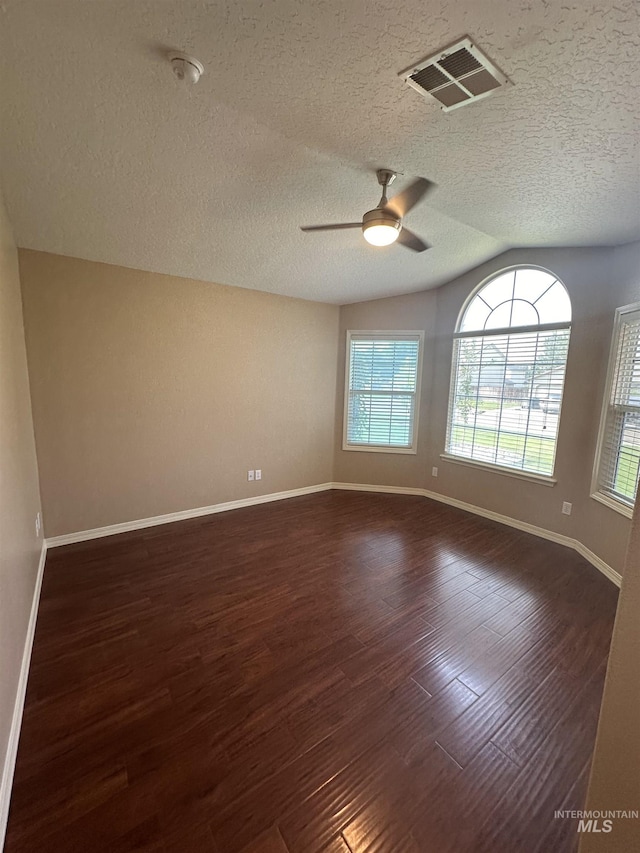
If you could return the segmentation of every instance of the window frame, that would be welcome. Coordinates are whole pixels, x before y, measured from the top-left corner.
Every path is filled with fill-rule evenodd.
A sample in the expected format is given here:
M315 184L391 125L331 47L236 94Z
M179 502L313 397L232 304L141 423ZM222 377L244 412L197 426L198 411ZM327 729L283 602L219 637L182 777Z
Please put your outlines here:
M557 482L555 475L558 443L568 360L568 351L564 367L565 371L562 389L562 399L558 419L558 428L555 441L553 463L553 468L550 474L546 474L451 453L448 448L450 444L449 438L452 427L452 395L456 386L457 374L457 361L455 357L455 342L460 339L475 337L489 337L502 335L510 335L567 329L569 333L569 347L573 322L573 308L568 290L562 279L553 271L535 264L517 264L497 270L486 277L468 294L459 312L452 338L452 354L445 431L445 450L439 456L445 461L537 483L546 486L555 486ZM490 329L460 331L466 313L471 303L484 288L501 275L519 270L537 270L551 276L562 285L566 292L571 304L571 318L567 321L552 323L543 323L532 326L518 326Z
M617 372L621 334L623 326L623 316L630 314L640 314L640 301L632 304L619 307L615 310L611 339L606 379L605 383L595 456L594 461L590 494L592 498L628 518L633 518L635 502L631 504L624 501L607 492L603 492L601 486L601 468L604 460L605 444L609 416L612 406L610 399L613 387L614 378Z
M343 416L342 450L347 451L416 455L417 451L424 345L425 330L371 330L349 329L346 332L346 347ZM416 389L414 393L414 401L412 443L410 447L387 445L365 444L348 444L348 426L350 391L351 353L351 344L354 337L365 339L394 341L413 340L418 340L418 354L416 376Z

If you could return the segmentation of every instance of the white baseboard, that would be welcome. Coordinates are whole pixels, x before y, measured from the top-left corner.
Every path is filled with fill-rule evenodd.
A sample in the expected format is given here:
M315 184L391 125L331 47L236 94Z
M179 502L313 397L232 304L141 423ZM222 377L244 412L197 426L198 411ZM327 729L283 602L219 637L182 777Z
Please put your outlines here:
M425 490L420 488L393 486L382 486L365 484L343 483L332 483L330 488L338 490L359 491L420 496L426 496Z
M122 523L47 538L46 543L48 548L61 546L146 528L227 511L324 491L333 488L332 483L326 483L221 503Z
M589 562L613 582L616 586L621 587L622 576L597 555L578 540L574 540L574 549Z
M332 483L332 489L362 491L381 493L416 495L432 499L528 533L568 547L575 550L617 586L621 585L622 576L597 555L576 539L531 524L466 502L424 489L404 487L343 483Z
M430 499L439 501L463 510L486 518L511 527L574 549L576 540L565 535L483 508L457 499L448 497L425 489L424 496Z
M30 615L25 642L20 673L11 726L0 786L0 850L3 849L7 825L11 793L27 687L32 649L35 632L47 547L43 540L34 590Z
M274 493L166 514L48 538L45 543L47 548L56 547L183 520L310 494L331 489L420 496L441 502L511 527L574 549L619 587L621 583L621 575L578 540L484 508L422 488L365 484L331 482Z

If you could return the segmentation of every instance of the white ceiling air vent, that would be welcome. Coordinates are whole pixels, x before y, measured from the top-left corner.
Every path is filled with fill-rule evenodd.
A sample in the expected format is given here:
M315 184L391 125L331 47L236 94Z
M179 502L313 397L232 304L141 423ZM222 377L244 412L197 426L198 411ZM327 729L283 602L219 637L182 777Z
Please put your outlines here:
M441 104L443 111L449 111L487 96L497 89L509 83L508 79L499 70L467 37L417 64L411 66L399 74L406 83L426 98L432 97Z

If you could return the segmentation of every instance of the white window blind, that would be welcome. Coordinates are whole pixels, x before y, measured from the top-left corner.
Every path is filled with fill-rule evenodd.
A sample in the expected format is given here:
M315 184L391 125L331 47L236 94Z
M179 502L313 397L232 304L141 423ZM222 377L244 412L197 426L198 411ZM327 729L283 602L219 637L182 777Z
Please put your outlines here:
M450 399L448 453L484 462L547 475L553 474L559 416L562 402L569 329L551 331L467 337L454 341L454 357L457 367L454 377L454 388Z
M629 507L633 507L635 502L640 461L640 306L620 309L617 313L607 393L601 428L597 486L599 492Z
M547 271L535 268L516 268L499 274L483 285L470 301L462 315L454 339L452 378L449 402L446 451L450 455L487 464L548 476L553 474L570 334L571 307L567 291L559 280Z
M417 405L422 334L347 332L347 370L344 449L394 449L407 452L415 451L417 427Z

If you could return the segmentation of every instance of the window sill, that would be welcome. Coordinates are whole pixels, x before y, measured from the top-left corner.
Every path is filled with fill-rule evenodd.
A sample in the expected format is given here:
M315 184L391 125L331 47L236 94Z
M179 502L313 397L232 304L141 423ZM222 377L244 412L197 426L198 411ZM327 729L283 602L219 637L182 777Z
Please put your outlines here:
M598 492L591 494L591 498L624 516L630 520L633 516L633 508L630 507L623 503L618 501L612 497Z
M416 448L407 448L386 446L368 445L351 445L343 444L342 450L347 451L370 452L411 455L416 455L417 451Z
M556 485L557 480L552 477L495 465L488 463L484 463L474 460L443 453L439 456L445 461L510 477L536 483L543 486L552 487Z

